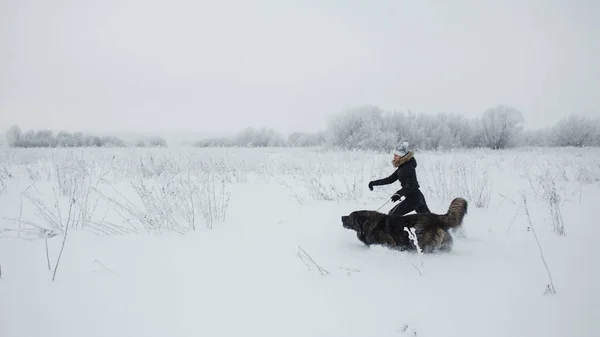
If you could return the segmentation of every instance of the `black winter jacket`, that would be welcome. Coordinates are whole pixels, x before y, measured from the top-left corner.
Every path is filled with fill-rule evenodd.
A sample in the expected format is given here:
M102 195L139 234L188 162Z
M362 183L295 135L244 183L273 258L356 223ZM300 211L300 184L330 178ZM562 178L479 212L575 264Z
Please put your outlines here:
M404 196L417 191L421 186L418 184L416 172L417 162L414 157L408 161L400 166L389 176L385 178L373 181L372 182L372 186L388 185L398 180L400 181L401 185L401 189L397 191L397 195Z

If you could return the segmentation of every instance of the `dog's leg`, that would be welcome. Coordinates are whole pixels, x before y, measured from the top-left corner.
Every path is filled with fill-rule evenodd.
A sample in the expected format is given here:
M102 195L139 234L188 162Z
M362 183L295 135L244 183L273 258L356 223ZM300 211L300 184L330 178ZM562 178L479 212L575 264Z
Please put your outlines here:
M444 248L444 244L446 243L448 236L451 240L450 234L441 228L437 228L434 232L427 232L423 237L424 242L422 248L423 253L428 254L432 254L439 253L443 252ZM450 245L451 248L451 242Z
M388 234L380 234L380 238L382 242L392 248L395 248L397 245L394 239Z
M453 246L453 239L450 233L446 232L445 232L442 238L438 251L442 253L446 253L451 251Z
M360 232L357 232L357 237L361 242L367 246L371 246L370 245L368 242L367 244L366 235Z

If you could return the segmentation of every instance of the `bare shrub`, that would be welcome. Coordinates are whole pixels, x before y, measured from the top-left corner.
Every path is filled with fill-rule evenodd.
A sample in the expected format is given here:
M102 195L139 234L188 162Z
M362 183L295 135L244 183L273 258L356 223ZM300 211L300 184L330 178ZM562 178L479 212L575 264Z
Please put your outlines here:
M13 177L11 173L10 174L6 168L7 167L4 167L0 169L0 195L2 195L5 191L6 193L6 182L8 179Z
M65 246L66 241L70 230L79 227L85 227L90 212L88 209L89 181L89 177L79 177L71 176L68 184L69 188L64 195L59 193L60 183L57 182L58 187L52 188L54 200L52 207L48 207L40 197L34 195L27 189L23 194L24 198L30 201L34 206L36 210L35 215L39 218L38 221L26 219L20 215L19 219L15 219L19 224L19 232L24 231L29 232L29 237L36 236L40 239L44 239L46 246L46 256L49 270L52 271L52 281L55 280L60 262ZM50 252L48 246L48 239L52 238L60 235L62 238L61 244L53 270L52 270L50 260ZM24 223L27 227L21 227Z
M475 163L471 163L470 165L466 164L458 170L459 190L472 202L479 208L487 208L490 202L492 185L489 176L489 172L487 168L479 168L475 166Z
M224 222L231 194L225 191L225 182L212 175L203 176L199 198L201 211L206 223L207 228L211 229L216 221Z
M61 196L68 195L69 191L73 188L72 183L86 179L92 174L91 169L84 159L76 157L74 151L66 152L65 158L59 163L55 165L55 174L58 185L58 190Z
M549 176L548 179L541 179L540 185L541 185L544 192L544 197L547 203L550 213L553 228L555 232L559 235L564 235L566 234L562 217L560 206L563 200L562 196L558 193L555 182Z
M574 179L578 182L582 184L590 184L594 182L600 181L600 166L596 165L595 167L592 163L577 163L574 169Z
M547 285L545 294L554 294L556 293L551 274L550 270L544 256L543 250L540 243L531 220L531 218L527 204L527 198L525 193L521 192L523 204L527 218L528 223L531 230L533 234L539 249L541 258L548 275L549 280L549 284Z
M326 200L330 201L339 200L356 200L361 196L364 189L364 178L361 176L355 175L349 178L345 176L339 176L329 173L303 173L303 174L295 176L296 181L305 188L309 196L315 200Z
M304 167L300 172L291 174L297 185L304 189L310 198L317 200L337 201L342 200L357 200L362 197L366 184L364 167L356 168L352 170L343 170L340 166L329 163L314 161Z
M136 200L131 200L118 190L113 184L107 183L118 196L118 199L111 197L95 188L96 192L103 197L124 220L136 227L140 227L151 233L160 233L166 230L181 233L196 229L196 223L200 215L204 218L207 228L212 228L214 221L224 221L230 197L230 193L226 191L224 182L217 183L218 179L209 174L200 176L195 176L188 173L188 175L163 176L161 180L146 179L142 176L135 177L130 180L130 186L135 192Z
M555 178L548 169L544 173L536 175L534 179L530 179L530 183L535 194L541 197L547 205L549 212L553 229L556 234L561 235L566 235L566 233L560 207L564 200L563 193L560 193L557 187Z
M424 177L427 182L432 194L441 199L452 199L459 194L463 195L477 207L481 208L488 207L491 199L492 184L489 175L489 168L479 165L475 162L453 161L449 162L445 161L440 161L435 163L431 163L430 166L424 169Z

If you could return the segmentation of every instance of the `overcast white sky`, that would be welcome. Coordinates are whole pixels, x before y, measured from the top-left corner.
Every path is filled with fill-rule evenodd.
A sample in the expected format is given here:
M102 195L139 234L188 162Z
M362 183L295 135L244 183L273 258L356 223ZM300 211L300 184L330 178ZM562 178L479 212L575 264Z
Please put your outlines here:
M456 112L471 117L496 104L514 105L524 113L528 128L549 125L570 112L597 117L600 113L600 4L592 0L405 1L401 0L255 0L251 1L147 0L0 0L0 128L4 130L15 123L22 127L96 131L168 131L233 132L247 126L270 126L284 132L299 130L316 130L325 126L326 114L338 112L345 107L360 104L374 104L386 109L411 109L417 112Z

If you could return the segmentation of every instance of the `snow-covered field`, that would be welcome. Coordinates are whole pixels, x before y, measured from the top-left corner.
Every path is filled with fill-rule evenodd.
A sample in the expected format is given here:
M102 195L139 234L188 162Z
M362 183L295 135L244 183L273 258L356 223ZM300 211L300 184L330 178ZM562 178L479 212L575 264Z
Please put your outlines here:
M341 227L340 216L359 209L379 209L386 212L394 205L386 202L400 184L367 190L368 181L391 174L390 154L304 149L0 149L0 337L235 336L442 336L446 337L539 336L600 336L600 265L596 259L600 225L596 219L600 197L600 149L545 148L539 149L417 152L419 180L432 212L444 213L453 197L464 196L470 203L462 232L456 234L454 249L450 254L422 256L361 245L354 233ZM546 293L552 281L556 293Z

